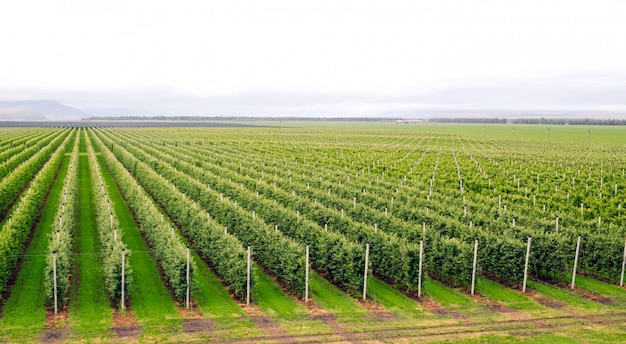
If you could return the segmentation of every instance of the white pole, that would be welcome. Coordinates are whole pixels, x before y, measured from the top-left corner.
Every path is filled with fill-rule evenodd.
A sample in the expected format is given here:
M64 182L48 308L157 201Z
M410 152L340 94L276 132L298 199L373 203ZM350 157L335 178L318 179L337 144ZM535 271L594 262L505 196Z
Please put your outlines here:
M190 294L190 251L189 246L187 246L186 255L187 260L186 265L186 284L187 282L186 291L186 308L189 308Z
M248 242L247 257L247 280L246 299L246 305L249 306L250 304L250 281L251 261L251 248L249 243Z
M305 302L308 302L309 286L309 245L307 242L306 249L306 259L305 278Z
M419 262L418 281L418 298L422 297L421 296L422 278L422 274L423 254L423 240L420 240L419 258Z
M54 304L54 314L57 314L57 308L58 310L57 303L57 282L56 263L56 251L53 251L53 284Z
M56 235L57 233L57 242L60 242L60 230L57 230Z
M478 240L477 238L475 239L474 254L473 267L472 278L471 291L471 295L474 295L475 289L475 280L476 276L477 260L478 244Z
M524 275L523 284L522 293L525 293L526 291L527 279L528 272L529 258L531 243L531 238L529 235L528 239L526 255L525 262Z
M623 287L624 283L624 275L626 263L626 243L625 241L624 252L624 256L622 265L622 269L620 282L620 286Z
M556 232L558 235L559 225L559 218L557 215L556 220Z
M124 298L125 274L125 248L122 248L122 252L121 277L121 310L123 311L125 308Z
M575 287L575 282L576 272L578 260L579 250L580 246L581 238L582 237L578 236L576 250L575 255L575 259L574 263L572 280L571 285L571 289L574 289Z
M367 280L368 269L369 251L369 242L367 242L366 245L365 260L364 279L363 296L363 300L366 300Z
M110 227L113 228L113 215L111 211L110 216Z

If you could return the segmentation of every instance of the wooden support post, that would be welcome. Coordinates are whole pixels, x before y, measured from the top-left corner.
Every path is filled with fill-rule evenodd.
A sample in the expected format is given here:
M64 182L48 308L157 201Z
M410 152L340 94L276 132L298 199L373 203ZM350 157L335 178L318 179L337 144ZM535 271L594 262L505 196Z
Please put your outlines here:
M305 302L308 302L309 290L309 258L310 260L309 251L309 244L307 241L306 248L306 254L305 261L306 259L305 276Z
M190 279L190 250L189 246L187 246L186 253L186 260L187 258L186 265L186 308L190 307Z
M56 258L57 254L56 251L53 251L53 284L54 304L54 314L58 314L58 310L57 291L57 281L56 262Z
M557 215L556 220L556 232L558 235L559 227L559 218Z
M624 276L626 264L626 243L625 241L624 251L624 255L623 259L621 275L620 282L620 287L623 287L624 283Z
M363 300L366 300L367 282L368 269L369 251L369 242L366 243L365 260L364 279L363 296Z
M423 255L423 240L420 240L419 260L418 282L418 298L421 298L422 281L422 277Z
M525 293L526 291L527 280L528 272L529 259L531 243L531 238L529 235L528 239L526 255L525 262L524 275L523 284L522 293Z
M581 236L578 236L576 249L575 256L573 271L571 286L571 290L575 288L575 282L577 266L579 253L580 246L581 240Z
M474 252L473 267L471 289L471 295L474 295L475 291L475 282L476 276L477 262L478 244L478 240L476 237L475 241Z
M125 309L125 300L124 302L125 297L125 293L124 289L125 285L125 248L122 248L121 267L121 290L120 307L123 312Z
M246 296L246 305L249 306L250 304L250 282L251 262L251 247L249 243L248 242L247 255L247 275Z

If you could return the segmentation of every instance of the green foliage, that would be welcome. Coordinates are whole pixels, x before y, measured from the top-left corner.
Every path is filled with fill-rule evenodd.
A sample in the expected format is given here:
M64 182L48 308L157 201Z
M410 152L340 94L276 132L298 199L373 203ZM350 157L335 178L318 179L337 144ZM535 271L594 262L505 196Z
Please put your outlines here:
M79 140L75 139L73 148L71 153L67 176L63 184L61 201L57 205L57 210L53 228L55 229L50 234L48 242L48 255L46 261L46 265L44 283L44 290L46 295L46 299L49 304L54 300L54 270L56 265L56 283L59 308L64 304L69 290L72 259L72 239L76 224L76 213L78 190L78 166Z
M13 168L9 174L4 176L0 182L0 190L3 190L0 194L0 218L5 218L8 214L10 206L31 180L50 158L52 154L67 137L68 131L57 131L52 134L54 138L45 146L40 149L35 149L36 147L27 150L27 154L21 156L27 158L14 168Z
M187 288L186 273L187 260L185 247L179 239L171 235L171 224L162 218L161 213L155 208L154 204L133 178L130 173L100 141L96 139L96 143L109 170L117 182L136 218L148 242L153 250L152 255L159 264L163 271L167 281L177 299L184 300ZM192 282L195 263L190 265L190 277Z
M70 132L65 130L58 140L57 148L48 155L47 163L36 173L30 184L29 189L24 192L22 196L12 208L9 214L11 220L3 222L0 232L0 291L4 292L8 281L24 248L24 244L36 220L46 195L54 180L57 171L61 164L65 152L70 141ZM51 142L48 147L40 152L47 152L50 148Z
M122 288L121 282L122 268L122 254L125 253L124 269L125 283L124 287L125 295L129 295L128 292L132 282L131 278L132 274L130 259L131 251L127 249L123 239L124 230L119 224L116 212L114 210L114 205L104 186L104 182L96 156L90 141L85 131L85 140L87 144L89 168L92 189L91 190L96 209L96 225L98 230L100 242L102 246L104 279L109 298L116 301L120 299Z

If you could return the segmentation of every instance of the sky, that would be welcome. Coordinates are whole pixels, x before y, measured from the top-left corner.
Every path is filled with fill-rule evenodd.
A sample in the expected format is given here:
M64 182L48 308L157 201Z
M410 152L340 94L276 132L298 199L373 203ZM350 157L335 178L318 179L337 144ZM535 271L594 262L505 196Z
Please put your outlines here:
M19 0L0 3L0 100L51 99L97 114L260 115L354 116L455 111L473 112L506 111L604 112L626 115L626 1L495 0L371 1L318 0L314 1L272 0L255 1L155 0Z

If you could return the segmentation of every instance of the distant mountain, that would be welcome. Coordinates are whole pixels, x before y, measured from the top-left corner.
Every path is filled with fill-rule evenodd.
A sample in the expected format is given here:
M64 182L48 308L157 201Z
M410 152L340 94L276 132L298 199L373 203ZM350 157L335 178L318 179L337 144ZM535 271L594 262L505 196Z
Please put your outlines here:
M79 120L86 117L90 117L91 115L75 108L67 106L55 101L49 100L26 100L22 101L0 101L0 121L5 120L37 121L48 120L52 121L69 120Z

